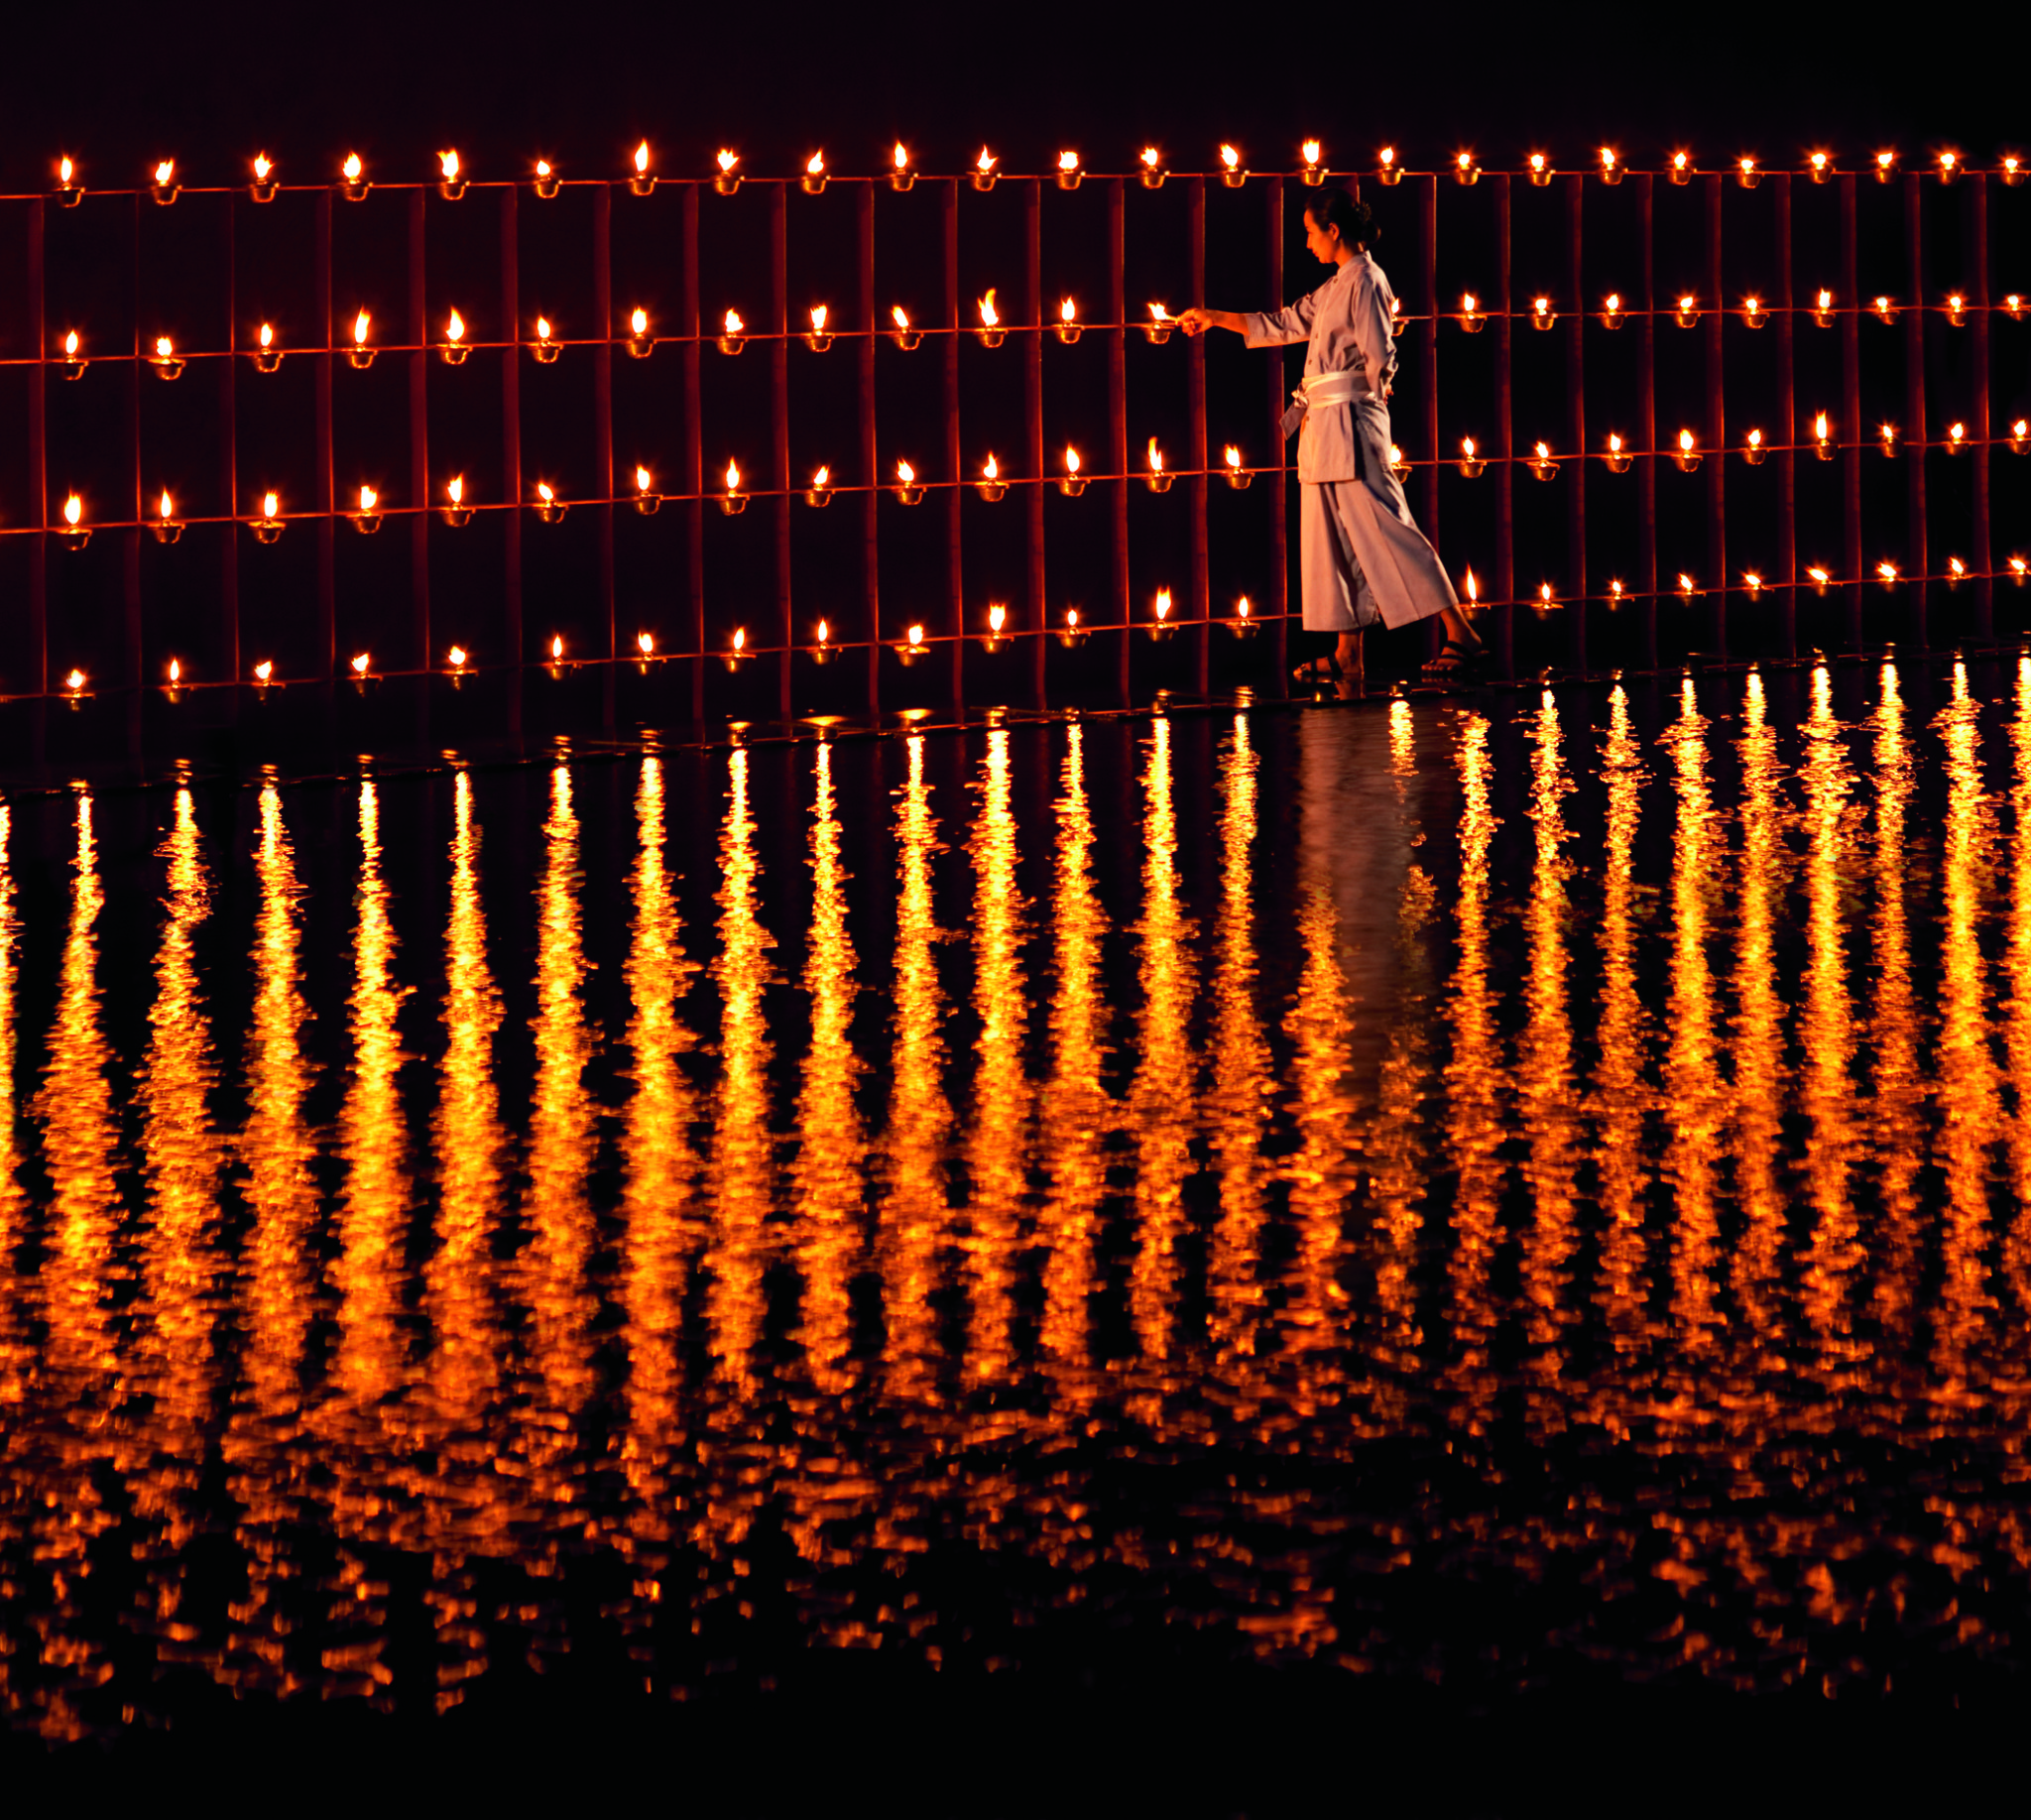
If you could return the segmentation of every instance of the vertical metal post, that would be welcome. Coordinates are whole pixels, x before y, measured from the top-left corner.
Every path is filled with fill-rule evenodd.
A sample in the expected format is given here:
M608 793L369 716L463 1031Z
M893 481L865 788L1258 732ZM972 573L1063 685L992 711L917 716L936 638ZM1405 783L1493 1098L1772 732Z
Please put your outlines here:
M1658 624L1659 620L1656 495L1658 464L1655 398L1656 304L1654 274L1654 179L1647 172L1637 177L1641 227L1641 275L1643 307L1639 378L1638 461L1639 523L1640 667L1651 672L1659 667Z
M680 228L683 267L681 331L683 412L680 482L686 496L683 647L690 657L690 719L703 722L705 669L702 425L698 182L683 185Z
M1125 705L1130 700L1132 616L1127 464L1125 216L1124 182L1120 180L1110 180L1107 263L1110 284L1109 408L1108 472L1117 477L1107 483L1111 514L1113 606L1119 631L1115 636L1117 692Z
M428 670L431 651L430 625L428 516L429 491L427 379L428 341L424 189L418 184L409 195L409 299L410 338L415 347L409 360L411 505L415 510L411 522L412 667Z
M789 427L786 238L787 182L778 182L772 187L770 225L771 259L772 381L773 462L775 563L777 596L773 642L778 647L777 703L778 715L786 722L792 715L792 621L789 469Z
M1437 173L1421 181L1419 196L1419 260L1425 315L1417 331L1419 421L1424 461L1419 512L1422 530L1435 548L1440 548L1440 492L1438 377L1438 314L1436 227L1438 180ZM1436 616L1426 623L1426 657L1437 657L1443 637L1443 626Z
M1789 174L1779 174L1774 178L1777 352L1777 423L1779 510L1779 547L1775 588L1780 654L1788 658L1796 654L1796 432L1791 193Z
M1851 650L1859 649L1862 638L1861 466L1864 438L1861 425L1858 342L1860 314L1859 310L1855 175L1844 173L1839 179L1840 214L1840 253L1842 293L1843 435L1847 443L1843 459L1843 564L1848 578L1845 593L1847 626L1846 641Z
M1026 446L1016 472L1032 480L1022 491L1025 518L1027 610L1025 628L1031 635L1026 646L1030 705L1040 709L1046 705L1046 640L1047 610L1043 484L1043 321L1041 293L1040 184L1031 183L1024 199L1024 305L1029 326L1024 338L1024 415Z
M1969 431L1972 444L1972 545L1969 560L1975 579L1973 585L1972 638L1981 645L1994 639L1990 486L1991 389L1990 358L1990 299L1987 173L1975 172L1965 179L1968 186L1969 242L1972 266L1971 292L1972 339L1971 399Z
M511 730L520 731L521 670L524 661L522 534L523 520L520 399L519 388L521 350L519 301L518 186L509 184L501 192L500 237L501 279L501 315L506 343L502 352L502 468L504 547L504 586L501 660L516 671L510 691Z
M226 285L224 344L228 355L218 363L219 458L219 494L225 523L220 527L219 635L218 662L227 680L239 676L239 546L237 530L237 450L236 422L237 340L237 296L235 230L236 192L228 190L222 198L223 252Z
M595 607L606 667L602 686L602 723L610 728L614 717L615 671L618 644L615 562L613 420L613 346L615 334L612 294L611 228L613 184L602 181L593 193L593 270L595 314L602 334L594 349L594 486L597 545L597 591Z
M38 196L27 207L27 265L28 303L33 314L36 362L29 375L28 424L29 480L33 497L33 526L42 533L32 539L30 551L27 665L35 695L45 694L49 686L48 640L48 583L49 530L47 432L48 338L45 252L46 203Z
M869 642L866 657L866 702L869 713L879 720L881 709L881 656L880 571L878 530L879 475L878 471L876 358L878 337L875 291L875 186L872 181L864 188L860 200L856 234L858 318L863 333L858 345L858 414L859 477L864 490L857 503L863 515L862 559L864 607L864 636Z
M1493 617L1493 645L1497 675L1505 680L1514 676L1514 551L1512 407L1511 229L1511 194L1508 175L1494 176L1497 234L1496 451L1497 496L1495 605Z
M1922 235L1921 175L1914 171L1904 177L1904 215L1911 300L1905 317L1907 511L1907 559L1909 566L1907 636L1921 650L1928 646L1926 578L1929 566L1926 509L1927 423L1924 360L1925 334L1925 278Z
M1203 698L1210 688L1210 569L1208 540L1208 446L1206 428L1206 340L1201 334L1187 343L1188 414L1188 508L1190 516L1189 616L1191 620L1189 658L1192 691ZM1188 190L1188 302L1202 307L1205 301L1206 232L1206 186L1204 177L1192 177Z
M1709 649L1713 658L1727 658L1728 578L1726 525L1726 464L1727 458L1724 366L1723 177L1717 174L1708 176L1705 185L1706 290L1713 305L1706 319L1705 364L1707 403L1705 433L1709 589Z
M946 609L944 630L949 638L947 683L952 709L963 716L965 630L961 530L961 485L963 480L959 389L959 344L961 332L958 282L958 180L940 181L942 280L946 320L950 331L943 341L941 400L945 424L944 476L948 484L941 499L946 511Z
M314 456L313 509L317 514L316 593L311 676L322 681L336 674L333 374L335 355L333 343L331 190L327 187L316 196L313 213L313 308L319 316L314 378Z
M1583 247L1583 200L1586 177L1576 174L1567 178L1568 250L1570 266L1570 292L1567 350L1568 439L1574 454L1569 468L1567 581L1570 592L1567 651L1568 664L1577 675L1588 671L1588 578L1586 523L1587 433L1585 403L1585 324Z
M1286 468L1285 447L1279 424L1285 407L1284 364L1280 350L1271 350L1267 373L1268 410L1265 430L1269 452L1263 464L1269 486L1268 569L1269 591L1267 605L1272 631L1270 643L1270 690L1275 699L1287 698L1290 684ZM1282 307L1284 234L1281 176L1269 176L1264 184L1266 219L1266 274L1264 307L1272 313Z

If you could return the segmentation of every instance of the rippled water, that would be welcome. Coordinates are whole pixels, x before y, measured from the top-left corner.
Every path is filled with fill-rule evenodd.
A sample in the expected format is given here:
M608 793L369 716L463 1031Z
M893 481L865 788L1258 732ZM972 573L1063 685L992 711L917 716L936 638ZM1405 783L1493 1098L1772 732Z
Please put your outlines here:
M1671 1677L1737 1690L1972 1686L2026 1663L2031 1269L2031 659L2021 668L1855 666L1454 703L1093 720L888 740L595 758L359 783L25 798L0 809L0 1070L16 1116L0 1128L0 1694L14 1725L57 1739L158 1722L205 1690L438 1713L570 1661L660 1699L775 1685L826 1651L862 1650L944 1674L1074 1670L1081 1661L1277 1662L1497 1690Z

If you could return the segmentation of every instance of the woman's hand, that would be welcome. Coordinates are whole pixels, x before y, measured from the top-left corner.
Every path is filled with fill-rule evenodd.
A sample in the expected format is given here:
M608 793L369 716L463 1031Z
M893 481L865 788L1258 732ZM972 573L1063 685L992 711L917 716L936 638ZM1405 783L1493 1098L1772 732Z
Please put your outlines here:
M1176 319L1183 332L1189 337L1198 335L1210 328L1224 328L1237 333L1247 333L1243 319L1239 313L1194 306L1182 311Z

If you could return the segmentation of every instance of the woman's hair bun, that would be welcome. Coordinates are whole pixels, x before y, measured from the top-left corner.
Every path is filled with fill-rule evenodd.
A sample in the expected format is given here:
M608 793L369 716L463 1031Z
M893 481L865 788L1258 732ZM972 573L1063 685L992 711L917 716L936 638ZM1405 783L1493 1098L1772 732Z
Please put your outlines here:
M1360 200L1347 188L1335 188L1305 202L1305 208L1321 226L1338 227L1345 242L1373 249L1379 241L1380 231L1368 204Z

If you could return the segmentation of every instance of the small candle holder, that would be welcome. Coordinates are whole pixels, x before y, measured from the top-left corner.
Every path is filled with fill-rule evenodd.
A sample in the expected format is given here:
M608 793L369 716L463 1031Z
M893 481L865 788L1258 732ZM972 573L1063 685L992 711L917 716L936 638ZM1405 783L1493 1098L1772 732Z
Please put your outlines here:
M1236 165L1225 168L1221 175L1224 185L1234 190L1245 186L1249 179L1250 173L1246 167Z
M803 496L806 505L816 509L823 509L830 504L834 496L835 489L828 484L814 484L805 489Z
M2024 182L2024 173L2020 159L2013 155L2002 159L1998 174L2004 186L2017 187Z
M1682 152L1675 154L1668 171L1670 181L1674 185L1683 186L1690 182L1694 174L1691 161L1688 154Z
M971 185L977 192L986 193L992 191L996 184L999 173L994 170L975 169L970 175Z
M747 508L750 497L743 492L730 490L719 497L720 508L725 516L732 517L741 515Z
M799 180L800 187L805 194L818 195L825 191L829 175L823 172L813 173L807 171Z
M540 337L530 344L531 351L538 364L556 364L561 352L561 343L549 337Z
M176 518L158 518L150 522L151 531L158 545L170 546L178 543L184 529L184 522Z
M382 528L383 516L379 511L358 511L346 515L356 532L364 536L374 535Z
M898 193L905 193L911 189L916 180L915 171L904 168L893 170L890 179L893 190Z
M1472 479L1480 477L1488 465L1487 458L1474 453L1465 453L1458 459L1457 465L1464 478Z
M275 544L286 530L286 521L278 517L265 516L250 520L249 525L258 543L265 546Z
M151 191L153 198L158 205L171 205L176 202L180 190L180 184L173 181L167 183L157 182L151 184Z
M1816 438L1814 446L1817 459L1830 462L1836 459L1837 450L1830 437Z
M1616 300L1605 304L1600 316L1605 327L1612 330L1617 330L1623 323L1626 314Z
M1622 168L1613 151L1603 150L1599 176L1606 186L1617 186L1622 180Z
M1457 182L1463 186L1473 186L1478 182L1481 172L1471 155L1463 154L1456 158L1454 166L1454 173Z
M1008 491L1008 483L1000 478L982 478L975 482L976 489L980 497L987 503L997 503L1005 497Z
M2021 294L2008 294L2003 301L2003 311L2013 322L2022 320L2024 316L2024 300Z
M1557 319L1557 312L1550 307L1548 300L1538 298L1533 303L1530 318L1533 327L1539 330L1549 330Z
M1162 189L1168 174L1163 168L1145 164L1139 174L1142 186L1149 190Z
M1834 324L1834 312L1830 303L1817 304L1810 312L1815 325L1822 328L1831 328Z
M1533 154L1529 160L1529 180L1533 186L1544 187L1549 185L1555 174L1553 169L1543 155Z
M80 551L88 546L92 536L92 528L81 525L66 525L58 529L56 534L68 550Z
M371 347L355 345L346 349L346 356L350 365L357 370L369 370L374 363L377 350Z
M990 630L979 637L978 641L982 650L987 654L994 655L1004 652L1014 643L1014 638L1004 631L1001 625L991 625Z
M828 331L813 330L806 332L803 338L812 352L819 353L828 351L834 340L833 334Z
M638 513L644 517L655 516L659 510L663 497L659 492L647 488L639 489L633 503Z
M1320 187L1325 184L1327 173L1315 163L1308 163L1299 171L1300 182L1307 187ZM1377 181L1385 185L1392 185L1393 180L1390 174L1386 171L1377 173Z
M462 198L467 189L467 180L461 176L457 178L442 178L438 184L440 195L448 201L455 201Z
M1174 477L1170 472L1162 470L1152 470L1144 476L1147 487L1154 494L1164 494L1170 490Z
M1152 622L1145 629L1151 642L1160 644L1169 642L1174 636L1177 629L1176 624L1167 619Z
M60 183L50 193L60 206L68 207L75 207L81 202L85 189L81 183Z
M907 352L917 348L922 338L922 331L913 327L899 327L892 330L892 337L900 350Z
M895 485L893 490L900 503L905 506L913 506L921 502L925 496L927 489L923 483L913 481Z
M1080 474L1068 474L1058 477L1057 485L1062 495L1068 498L1077 498L1086 490L1089 478Z
M823 628L817 642L806 649L813 664L822 667L831 663L835 655L835 648L829 643Z
M1602 457L1610 473L1617 475L1624 474L1630 469L1633 459L1632 453L1626 447L1612 446Z
M1559 468L1557 460L1544 451L1527 458L1526 464L1536 479L1542 482L1549 482L1556 478Z
M629 191L634 195L645 197L653 193L657 184L657 179L654 174L638 170L628 181ZM715 187L721 194L731 194L738 189L741 181L738 174L722 174L715 182Z
M1759 184L1761 174L1751 160L1745 158L1738 161L1736 177L1739 186L1745 190L1752 190Z
M1946 311L1950 324L1957 327L1965 326L1967 321L1965 297L1957 294L1949 297Z
M554 171L546 169L538 169L533 183L536 195L541 199L555 199L560 191L560 180Z
M1681 471L1690 474L1698 471L1702 460L1702 453L1696 448L1688 448L1681 446L1673 455L1674 462Z
M1254 639L1258 629L1258 622L1244 610L1225 622L1233 636L1239 640Z
M1878 296L1871 306L1872 312L1886 325L1894 323L1898 312L1896 305L1887 296Z
M1741 451L1747 465L1761 465L1766 457L1767 449L1760 436L1760 432L1751 431Z
M1393 149L1389 149L1381 155L1375 174L1376 181L1383 186L1392 187L1397 186L1402 180L1402 170L1395 161Z
M272 203L279 191L279 183L273 180L264 181L258 179L250 182L249 189L251 200L258 204Z
M1062 320L1054 325L1054 333L1061 343L1068 346L1076 344L1082 336L1083 326L1075 320Z
M656 345L656 337L646 331L629 335L625 344L630 357L640 360L645 360L653 356ZM716 339L722 352L737 355L745 344L745 336L723 334Z
M1167 342L1175 326L1175 322L1167 318L1156 318L1142 325L1147 340L1153 345L1161 345Z
M471 350L468 344L461 341L455 342L448 340L438 344L437 351L442 362L449 366L457 366L463 364Z
M1745 301L1742 311L1743 322L1750 328L1760 328L1768 321L1768 311L1757 299Z
M2013 585L2019 588L2026 587L2027 575L2031 575L2031 563L2021 556L2012 555L2008 562L2010 578Z
M1254 476L1254 470L1231 464L1225 471L1226 483L1234 490L1240 491L1249 489Z
M911 628L914 637L908 638L893 647L899 662L905 667L911 667L929 653L929 647L922 640L920 628Z
M1690 328L1696 325L1700 319L1701 312L1696 303L1687 299L1681 299L1673 313L1677 324L1683 328Z
M1388 470L1400 485L1407 484L1412 474L1412 464L1401 456L1400 450L1392 446Z
M265 374L273 374L279 370L284 356L280 348L272 346L264 348L258 348L252 352L253 363L258 373Z
M546 525L553 526L562 523L568 511L567 504L552 497L539 500L535 509L540 521Z
M148 357L148 363L161 380L172 382L179 378L184 368L184 359L173 354L156 354Z
M1967 446L1965 425L1957 423L1950 427L1943 446L1946 453L1950 456L1956 456L1962 453Z
M1056 174L1057 186L1064 191L1074 191L1079 188L1084 175L1083 170L1075 168L1068 171L1061 168Z
M1464 331L1470 333L1477 333L1481 331L1487 319L1486 313L1476 308L1464 306L1457 318Z
M446 505L439 508L443 522L450 528L462 528L469 524L473 516L474 508L460 503Z
M2013 454L2023 455L2031 444L2031 425L2025 420L2018 420L2012 424L2008 439L2008 446Z
M1006 340L1006 329L1001 326L990 326L983 324L976 327L975 331L983 347L990 349L999 348Z
M1082 647L1090 637L1090 631L1079 623L1076 609L1068 611L1065 623L1055 633L1061 648L1072 650Z
M1878 443L1885 458L1895 458L1897 452L1897 437L1893 428L1885 425L1879 434Z
M338 186L345 199L356 202L366 199L372 187L371 182L361 177L354 179L342 179Z
M1815 153L1809 159L1808 168L1811 181L1816 184L1825 184L1835 173L1835 167L1832 159L1827 153Z

